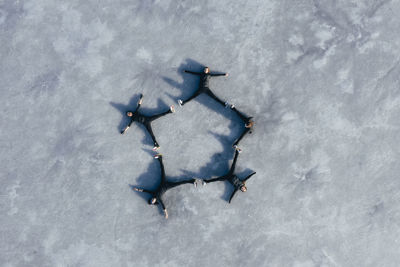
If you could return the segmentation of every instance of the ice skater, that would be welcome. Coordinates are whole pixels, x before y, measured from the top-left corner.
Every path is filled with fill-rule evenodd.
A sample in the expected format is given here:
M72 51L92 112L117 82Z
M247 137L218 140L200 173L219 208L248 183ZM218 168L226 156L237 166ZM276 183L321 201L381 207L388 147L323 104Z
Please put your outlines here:
M234 188L234 190L231 195L229 199L229 203L231 203L231 200L238 190L245 192L247 191L247 188L245 184L248 179L255 174L257 173L255 172L254 172L249 175L242 180L239 179L234 173L235 168L237 160L239 154L239 150L235 150L235 154L232 165L228 173L227 174L216 178L208 179L204 179L203 182L203 186L207 183L219 181L228 181Z
M154 144L153 150L157 151L160 147L156 140L156 139L152 130L151 123L153 121L157 119L170 113L174 113L175 112L174 105L170 106L169 110L157 115L149 116L144 115L139 112L139 109L142 103L143 99L143 95L141 94L140 93L140 98L138 102L137 107L135 111L128 111L127 110L126 115L131 118L131 120L129 124L121 131L121 134L123 134L130 128L131 124L135 121L144 125L147 130L151 136L152 139Z
M180 106L182 106L188 102L195 98L199 95L203 93L207 94L209 96L219 103L224 106L226 106L226 103L220 99L213 93L209 87L209 83L210 77L217 76L228 76L228 73L217 74L211 73L210 72L208 67L205 67L203 71L204 72L196 72L185 70L183 72L188 73L199 76L200 78L199 86L196 92L190 97L186 100L183 100L179 99L178 102Z
M166 219L168 219L168 213L163 201L162 197L165 192L170 189L183 184L193 183L196 187L197 186L196 179L191 179L178 182L170 182L166 180L164 166L162 160L162 156L161 154L157 154L154 158L158 159L161 169L161 180L160 184L157 188L157 189L153 191L139 188L136 187L131 185L129 186L134 190L140 192L144 192L150 194L151 196L152 197L148 200L148 204L153 205L161 204L164 214Z
M239 116L244 123L244 129L240 136L237 138L233 144L233 147L238 150L240 151L242 150L238 148L238 144L247 133L251 134L253 130L254 122L252 117L248 117L244 114L238 110L236 109L234 105L231 105L231 109Z

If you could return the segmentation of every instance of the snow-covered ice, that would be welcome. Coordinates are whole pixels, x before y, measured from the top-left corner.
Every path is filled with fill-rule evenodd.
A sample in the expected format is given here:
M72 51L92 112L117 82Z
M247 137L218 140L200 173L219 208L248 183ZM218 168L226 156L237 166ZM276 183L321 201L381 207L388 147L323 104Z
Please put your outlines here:
M365 266L400 266L400 260L400 17L400 1L328 0L271 1L267 0L232 1L108 0L92 1L0 0L0 200L0 266ZM203 64L215 71L228 72L230 77L215 77L210 82L213 92L256 119L255 132L240 143L243 150L238 161L237 172L243 177L253 170L258 173L249 180L247 193L238 192L230 205L226 200L231 188L224 182L196 187L186 185L169 190L165 196L170 218L165 220L159 208L147 205L146 196L131 190L127 184L149 187L155 186L159 178L159 163L152 158L151 140L142 127L134 126L123 136L118 132L128 122L123 112L136 103L139 94L144 93L142 110L150 114L162 111L172 104L176 104L176 112L154 122L153 129L161 146L167 175L174 181L188 177L205 178L224 174L229 168L234 152L230 145L241 131L240 121L234 114L203 95L181 108L177 104L176 99L188 97L196 89L196 77L182 73L182 69L199 70Z

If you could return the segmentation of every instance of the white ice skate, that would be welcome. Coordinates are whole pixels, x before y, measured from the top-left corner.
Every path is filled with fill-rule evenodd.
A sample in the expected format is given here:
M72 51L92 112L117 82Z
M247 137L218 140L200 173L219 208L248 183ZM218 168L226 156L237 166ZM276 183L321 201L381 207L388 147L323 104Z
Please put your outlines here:
M239 152L237 153L241 153L242 152L242 148L241 150L237 145L234 145L233 148L237 151Z

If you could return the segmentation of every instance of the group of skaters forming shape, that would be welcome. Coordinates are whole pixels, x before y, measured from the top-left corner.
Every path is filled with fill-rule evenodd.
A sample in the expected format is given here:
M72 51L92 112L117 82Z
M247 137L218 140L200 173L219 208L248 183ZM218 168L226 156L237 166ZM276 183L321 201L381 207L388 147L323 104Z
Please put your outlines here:
M202 180L202 184L219 181L228 181L234 188L234 189L229 198L229 204L238 190L243 192L247 192L246 182L255 172L252 173L243 179L239 179L234 172L238 157L241 150L238 146L243 137L248 133L251 133L254 122L251 117L248 117L243 113L236 109L234 105L227 102L223 101L214 94L209 87L209 81L212 76L228 76L228 74L218 74L210 73L208 67L205 67L201 73L184 70L184 72L195 75L200 77L200 81L198 89L194 93L194 94L186 100L178 100L179 105L182 106L203 93L206 94L223 106L232 110L237 114L244 123L244 127L241 134L232 145L235 150L233 162L230 169L227 174L219 177ZM153 157L159 160L161 171L161 181L158 187L154 190L149 190L140 188L130 185L133 190L146 193L152 195L148 201L149 205L156 205L160 204L162 208L166 218L168 218L168 213L163 201L163 196L166 191L174 187L184 184L191 183L197 186L198 179L190 179L177 182L171 182L166 179L164 167L161 154L158 154ZM127 111L126 115L131 118L130 122L121 132L122 135L128 130L133 122L135 122L143 124L149 133L153 141L154 146L153 150L157 151L160 147L152 131L151 122L170 113L174 113L175 111L173 104L167 111L151 116L143 115L139 110L144 96L141 94L135 111Z

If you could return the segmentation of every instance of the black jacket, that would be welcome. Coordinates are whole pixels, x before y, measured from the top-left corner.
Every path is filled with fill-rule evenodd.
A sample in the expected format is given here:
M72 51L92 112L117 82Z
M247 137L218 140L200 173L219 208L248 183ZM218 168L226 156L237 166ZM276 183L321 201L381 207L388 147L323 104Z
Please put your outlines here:
M215 76L225 76L225 74L218 74L208 73L200 72L202 73L196 72L194 72L185 70L184 72L199 76L200 78L199 88L209 88L209 83L210 77Z

